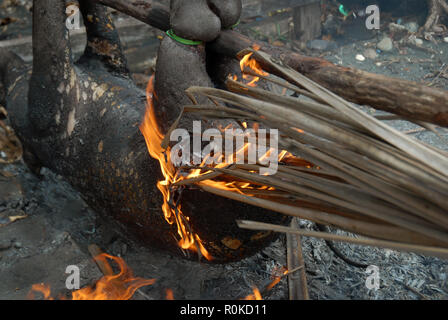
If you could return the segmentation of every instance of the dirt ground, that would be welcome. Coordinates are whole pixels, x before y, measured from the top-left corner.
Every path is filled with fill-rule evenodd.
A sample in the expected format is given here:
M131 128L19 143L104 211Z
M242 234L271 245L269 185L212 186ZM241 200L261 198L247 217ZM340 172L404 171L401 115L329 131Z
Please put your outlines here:
M251 294L253 285L262 289L286 263L285 239L283 235L261 252L240 262L223 265L200 263L182 258L182 254L174 255L156 249L143 247L118 231L111 223L100 218L84 203L79 194L59 176L46 169L41 172L41 177L34 176L22 161L12 164L0 164L0 299L26 299L32 285L38 283L50 284L54 296L67 295L65 270L68 265L75 265L80 268L81 286L92 284L102 276L87 250L89 244L95 243L109 254L122 257L138 277L157 279L155 284L141 289L133 299L166 299L166 289L172 289L175 299L239 299ZM309 290L311 299L448 299L448 262L435 258L409 253L343 244L335 244L345 255L356 261L380 267L380 290L368 290L365 284L368 276L364 268L356 268L342 261L319 239L303 238L303 246ZM448 79L442 72L448 62L448 43L424 41L423 49L404 46L400 48L396 42L393 50L389 52L379 52L377 58L360 61L355 58L371 47L375 51L377 43L389 33L386 26L377 32L367 32L355 21L352 25L348 24L343 34L335 40L337 47L331 51L303 50L308 55L321 56L335 63L368 71L425 83L448 90ZM0 41L29 36L30 32L30 0L6 0L0 6L0 19L18 16L18 21L1 24L0 29ZM439 136L407 121L388 121L392 126L441 149L448 150L448 133L446 129L438 129ZM288 299L288 290L286 280L282 280L274 289L264 295L264 299ZM7 216L27 216L6 226L2 226ZM306 221L300 221L302 228L313 228L312 224ZM374 114L382 113L367 107L360 107L367 112ZM411 16L406 19L421 21L421 16ZM388 16L389 22L398 17ZM294 46L285 42L278 45ZM147 70L136 70L143 73Z

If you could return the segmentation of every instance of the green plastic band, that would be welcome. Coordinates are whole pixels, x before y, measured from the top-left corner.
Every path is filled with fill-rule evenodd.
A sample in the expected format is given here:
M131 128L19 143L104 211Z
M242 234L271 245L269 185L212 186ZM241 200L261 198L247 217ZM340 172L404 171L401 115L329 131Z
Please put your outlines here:
M349 13L347 12L343 4L342 3L339 7L339 9L340 13L344 15L344 16L348 16Z
M233 25L229 27L229 29L233 29L237 27L240 23L240 20L238 20L238 22Z
M178 42L185 45L200 45L204 42L200 41L196 41L182 38L174 34L173 30L171 29L166 32L166 33L169 37Z

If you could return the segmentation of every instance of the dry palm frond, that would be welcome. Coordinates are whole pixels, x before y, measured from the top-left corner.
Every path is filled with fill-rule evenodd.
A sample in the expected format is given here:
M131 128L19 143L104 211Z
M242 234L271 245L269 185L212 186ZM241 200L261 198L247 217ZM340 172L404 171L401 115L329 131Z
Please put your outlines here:
M274 80L276 84L306 96L307 99L281 95L229 79L227 83L228 91L213 88L191 87L186 92L191 97L198 95L208 97L214 104L185 106L184 112L193 112L204 118L226 118L255 123L280 130L280 146L295 157L279 164L279 171L273 176L258 175L261 164L202 167L201 175L182 181L182 185L194 184L211 193L288 215L336 227L369 238L348 238L321 233L300 231L302 235L416 252L448 258L448 157L446 152L427 145L394 129L378 119L360 110L350 103L297 72L274 61L265 53L247 49L241 55L252 53L252 58L284 77L280 80ZM238 224L243 228L298 233L290 228L243 221ZM266 80L270 80L270 76L260 76Z

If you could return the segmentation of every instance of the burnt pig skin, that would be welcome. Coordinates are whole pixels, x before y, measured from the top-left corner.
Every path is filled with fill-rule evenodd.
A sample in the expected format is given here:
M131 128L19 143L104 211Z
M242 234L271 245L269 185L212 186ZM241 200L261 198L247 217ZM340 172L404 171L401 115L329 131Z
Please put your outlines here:
M163 179L158 161L149 156L144 137L139 128L146 113L146 94L134 84L130 75L117 31L105 7L88 0L80 0L80 7L87 33L87 44L83 55L77 62L72 59L69 33L66 27L65 0L35 0L33 14L33 65L30 69L20 58L0 47L0 77L4 90L0 97L7 108L10 121L24 148L24 161L36 172L44 166L61 175L78 191L89 206L106 219L113 223L146 246L157 246L183 256L178 244L177 226L166 223L161 207L163 199L156 183ZM179 201L184 215L188 217L192 231L198 235L207 251L213 256L214 262L231 262L248 256L269 244L274 235L239 229L235 222L238 218L277 223L284 220L283 216L193 189L185 189ZM191 85L212 86L205 67L207 56L204 46L186 46L166 36L161 46L156 81L159 92L169 103L155 107L155 111L163 117L162 128L176 116L185 101L183 95L168 96L174 92L164 82L175 86L176 94ZM172 3L181 18L190 15L190 23L198 22L198 17L206 16L211 28L207 31L192 28L182 33L179 20L173 15L172 20L181 35L207 41L218 36L223 23L206 1L189 1ZM194 2L196 12L182 7ZM178 68L176 73L170 66Z

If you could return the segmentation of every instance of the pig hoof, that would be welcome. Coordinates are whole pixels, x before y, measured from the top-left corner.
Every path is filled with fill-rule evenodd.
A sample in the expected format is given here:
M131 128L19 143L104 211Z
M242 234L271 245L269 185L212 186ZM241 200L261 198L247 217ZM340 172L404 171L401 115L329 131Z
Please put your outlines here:
M171 14L170 23L173 30L176 35L190 40L198 40L208 42L217 38L221 29L221 22L218 16L213 13L208 5L206 0L171 0Z
M240 18L242 10L242 0L229 0L225 1L219 0L207 0L209 6L216 15L220 18L222 27L226 29L231 27L237 24Z

